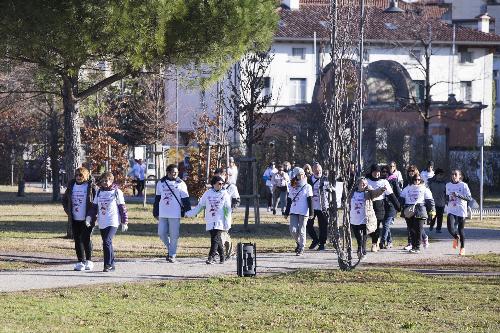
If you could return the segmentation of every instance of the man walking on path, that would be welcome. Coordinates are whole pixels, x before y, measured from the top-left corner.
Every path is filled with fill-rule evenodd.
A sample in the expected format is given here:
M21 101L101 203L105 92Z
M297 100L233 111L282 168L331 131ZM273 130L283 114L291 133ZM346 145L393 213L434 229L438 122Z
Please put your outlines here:
M158 234L168 251L166 258L168 262L172 263L176 261L177 244L180 231L180 220L184 215L185 212L191 209L187 187L184 181L179 178L178 168L174 164L170 164L166 169L167 175L157 183L155 200L153 208L153 215L158 221Z
M319 163L315 163L312 168L313 174L309 180L310 185L312 186L313 192L312 204L314 212L314 217L308 220L306 229L312 240L312 242L308 249L315 249L319 244L318 251L325 250L325 245L327 240L328 226L328 208L330 203L329 194L332 190L332 188L326 176L323 175L322 168ZM318 217L319 238L314 228L314 218Z

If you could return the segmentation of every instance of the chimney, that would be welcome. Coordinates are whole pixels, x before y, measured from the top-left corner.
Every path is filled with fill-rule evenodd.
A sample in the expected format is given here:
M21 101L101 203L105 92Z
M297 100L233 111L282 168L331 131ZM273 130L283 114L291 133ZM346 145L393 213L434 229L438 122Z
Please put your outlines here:
M490 21L491 17L486 13L483 14L476 17L478 20L478 31L488 33L490 32Z
M292 10L299 10L299 4L300 0L282 0L282 4L286 6Z

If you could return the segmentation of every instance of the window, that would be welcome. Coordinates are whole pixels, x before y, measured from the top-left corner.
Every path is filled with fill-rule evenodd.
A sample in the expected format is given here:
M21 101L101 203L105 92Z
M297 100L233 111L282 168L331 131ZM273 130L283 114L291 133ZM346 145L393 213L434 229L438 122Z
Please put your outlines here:
M290 104L298 104L305 103L306 101L306 79L302 78L291 78L290 81Z
M414 82L413 80L415 91L415 99L416 103L421 103L424 101L425 97L425 81L423 80L415 80Z
M290 58L291 61L304 61L305 59L305 48L292 48L292 55Z
M420 61L422 56L421 50L415 49L413 49L409 51L409 55L410 61L415 62Z
M460 63L465 64L474 62L472 60L472 52L467 51L463 51L459 53L460 57Z
M463 102L466 103L466 104L471 102L472 96L472 82L470 81L461 81L460 83L461 97Z
M263 77L262 79L263 87L262 85L262 90L261 92L262 96L267 96L271 94L271 78L269 77Z

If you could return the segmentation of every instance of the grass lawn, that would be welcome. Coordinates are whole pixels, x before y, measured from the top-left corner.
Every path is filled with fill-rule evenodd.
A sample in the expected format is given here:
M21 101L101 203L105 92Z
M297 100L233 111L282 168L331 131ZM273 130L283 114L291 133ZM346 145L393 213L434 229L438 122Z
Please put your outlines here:
M141 283L3 294L0 300L2 332L48 332L61 331L84 332L90 331L107 332L264 332L463 332L500 332L500 320L498 316L500 309L500 278L450 277L427 277L419 274L396 270L358 270L353 272L327 271L300 271L289 274L252 278L216 278L193 281L170 281L162 283Z

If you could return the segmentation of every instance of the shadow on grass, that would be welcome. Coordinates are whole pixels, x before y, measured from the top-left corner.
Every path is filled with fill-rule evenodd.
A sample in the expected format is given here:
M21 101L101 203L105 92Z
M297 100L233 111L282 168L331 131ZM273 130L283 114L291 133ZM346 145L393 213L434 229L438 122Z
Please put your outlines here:
M3 205L29 204L36 204L40 203L53 204L62 204L59 202L52 202L52 193L32 193L26 192L24 197L18 197L16 192L8 192L0 191L0 206Z

